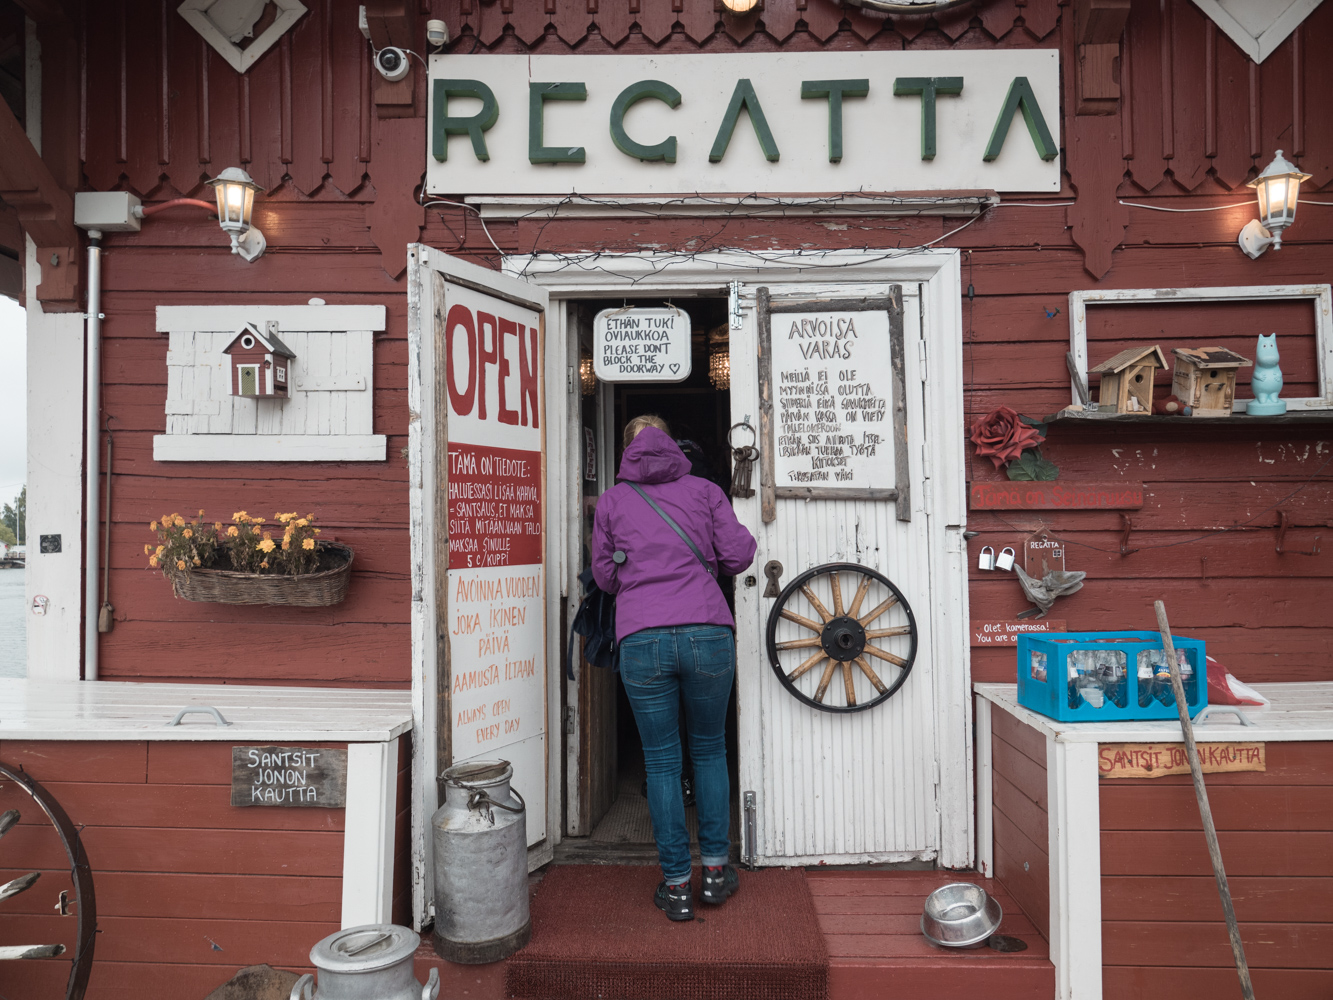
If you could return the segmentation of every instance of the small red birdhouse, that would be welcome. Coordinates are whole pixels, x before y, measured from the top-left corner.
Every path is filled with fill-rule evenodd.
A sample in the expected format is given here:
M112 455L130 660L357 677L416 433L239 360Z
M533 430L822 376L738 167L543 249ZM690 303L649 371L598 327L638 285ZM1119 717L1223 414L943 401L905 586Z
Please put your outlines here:
M232 395L243 396L287 398L292 375L290 363L296 356L277 336L277 322L268 321L262 333L253 322L248 324L223 351L231 360Z

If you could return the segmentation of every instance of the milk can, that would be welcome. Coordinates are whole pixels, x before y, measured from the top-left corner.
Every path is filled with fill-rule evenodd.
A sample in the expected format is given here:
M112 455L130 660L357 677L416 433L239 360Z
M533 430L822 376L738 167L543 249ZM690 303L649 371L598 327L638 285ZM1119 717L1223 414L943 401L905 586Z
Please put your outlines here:
M420 941L419 936L408 928L391 924L370 924L343 929L321 940L311 949L310 960L318 971L318 989L312 975L304 974L292 987L289 1000L436 1000L439 990L438 970L432 967L425 987L416 981L413 972L413 958Z
M499 961L526 945L531 935L527 880L526 811L522 798L510 786L514 768L506 761L475 761L448 768L443 775L445 801L432 818L435 902L434 947L438 954L449 961L466 964L480 964Z

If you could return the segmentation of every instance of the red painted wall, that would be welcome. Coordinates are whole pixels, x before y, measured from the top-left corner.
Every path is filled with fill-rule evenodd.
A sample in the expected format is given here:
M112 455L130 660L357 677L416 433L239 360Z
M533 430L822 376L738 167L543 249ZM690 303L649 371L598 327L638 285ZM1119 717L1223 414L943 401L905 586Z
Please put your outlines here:
M345 810L312 808L231 808L231 744L223 742L32 742L0 740L0 759L33 775L61 804L80 832L93 874L98 932L88 1000L136 1000L143 997L204 997L245 965L265 963L295 971L311 971L307 955L312 945L340 927ZM7 901L0 916L0 941L65 944L73 956L77 910L63 918L51 910L62 888L75 898L66 857L55 831L24 791L10 781L0 787L0 810L19 808L23 819L4 839L0 884L34 869L43 873L34 888ZM62 996L70 964L63 959L0 963L0 995L15 997ZM401 740L398 772L400 813L396 841L395 918L405 922L410 888L407 879L408 740Z
M496 254L472 213L441 206L422 211L412 197L421 172L421 119L377 118L366 51L350 1L318 1L285 38L239 78L163 3L123 0L86 6L87 78L81 117L87 185L131 188L151 201L200 192L200 179L240 162L265 188L255 219L270 240L267 256L251 266L228 254L217 226L188 208L156 215L139 234L107 238L104 415L115 433L111 595L118 626L101 640L105 677L406 686L409 655L406 478L406 311L403 248L412 239L488 263ZM1067 403L1068 292L1078 289L1323 282L1333 273L1333 209L1303 205L1281 251L1250 262L1234 245L1236 231L1255 214L1246 181L1280 146L1314 176L1302 194L1333 202L1333 133L1322 122L1333 99L1333 65L1318 55L1333 39L1333 6L1323 4L1263 65L1255 66L1187 0L1135 0L1129 19L1118 115L1073 116L1071 8L1051 0L998 0L931 18L882 18L826 0L769 0L759 18L721 20L711 0L551 0L535 3L422 0L419 8L449 21L456 51L643 52L1061 47L1066 80L1062 138L1066 185L1059 197L1013 199L1045 207L1003 206L937 245L963 250L966 420L1002 404L1039 418ZM1328 471L1333 426L1238 428L1185 422L1173 427L1053 428L1044 451L1068 481L1143 482L1146 506L1133 513L1132 555L1121 556L1118 512L973 513L972 566L981 545L1016 545L1027 532L1046 526L1069 543L1069 568L1088 571L1087 586L1054 609L1072 630L1152 627L1151 600L1165 599L1176 631L1208 640L1210 651L1246 680L1333 679L1330 559L1274 552L1277 507L1291 514L1291 548L1306 548L1333 520ZM388 462L309 465L154 463L150 437L164 428L166 338L152 329L157 304L302 302L315 294L332 302L385 303L390 323L375 345L375 431L389 435ZM358 552L350 598L328 610L235 609L178 602L141 556L150 518L205 508L210 516L309 509ZM635 219L633 227L617 221L494 222L489 231L504 252L736 247L909 247L939 238L957 223L923 219ZM1315 362L1309 314L1293 306L1238 305L1094 310L1090 331L1094 363L1128 343L1227 344L1248 354L1258 333L1279 329L1290 393L1312 392ZM1009 618L1027 606L1012 575L972 571L972 618ZM973 650L976 680L1012 680L1012 650ZM1179 215L1123 206L1118 200L1175 208L1238 205L1218 212ZM968 452L969 480L1003 476Z
M1239 993L1228 936L1206 850L1198 809L1188 774L1154 779L1103 779L1100 784L1104 990L1107 1000L1169 996L1183 1000L1205 1000ZM1207 775L1208 794L1256 993L1300 1000L1328 997L1333 988L1333 915L1325 895L1333 877L1333 743L1267 743L1267 771Z

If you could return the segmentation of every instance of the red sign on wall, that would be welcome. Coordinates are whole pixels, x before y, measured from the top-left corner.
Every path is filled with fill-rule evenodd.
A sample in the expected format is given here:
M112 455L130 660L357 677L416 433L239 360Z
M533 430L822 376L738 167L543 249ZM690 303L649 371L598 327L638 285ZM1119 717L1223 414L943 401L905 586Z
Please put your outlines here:
M538 564L542 562L541 456L538 452L471 445L450 441L448 449L449 468L448 483L450 568Z
M1144 506L1142 483L1020 482L972 482L969 493L969 505L971 510L1040 509L1136 509Z

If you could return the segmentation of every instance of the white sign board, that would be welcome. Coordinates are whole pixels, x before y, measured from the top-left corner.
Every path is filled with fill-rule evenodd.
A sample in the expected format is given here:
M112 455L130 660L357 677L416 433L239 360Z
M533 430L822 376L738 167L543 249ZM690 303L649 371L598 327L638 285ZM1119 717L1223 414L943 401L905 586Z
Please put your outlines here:
M540 313L465 287L441 283L442 287L448 398L448 628L451 644L449 701L453 764L475 759L505 759L514 765L513 784L530 804L527 817L529 846L545 837L546 733L546 670L544 598L542 383L543 347Z
M594 322L594 371L599 380L610 383L633 382L681 382L691 375L691 320L687 313L671 307L658 308L624 308L603 310L596 315Z
M885 311L813 312L772 314L771 325L775 434L774 482L777 487L822 487L893 490L897 485L893 439L892 358L889 316Z
M605 55L437 55L430 58L427 188L430 193L584 195L781 192L785 194L961 190L1052 193L1060 191L1060 110L1058 49L1012 50Z

